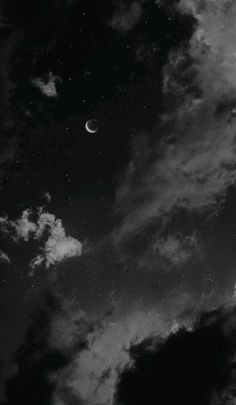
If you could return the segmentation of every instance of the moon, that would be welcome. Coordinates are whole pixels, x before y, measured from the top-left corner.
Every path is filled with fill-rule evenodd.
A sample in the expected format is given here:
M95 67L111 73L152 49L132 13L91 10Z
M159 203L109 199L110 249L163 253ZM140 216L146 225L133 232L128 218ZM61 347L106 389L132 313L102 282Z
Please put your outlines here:
M99 129L99 124L97 120L95 119L91 119L87 120L85 124L85 128L88 133L92 133L92 134L97 132Z

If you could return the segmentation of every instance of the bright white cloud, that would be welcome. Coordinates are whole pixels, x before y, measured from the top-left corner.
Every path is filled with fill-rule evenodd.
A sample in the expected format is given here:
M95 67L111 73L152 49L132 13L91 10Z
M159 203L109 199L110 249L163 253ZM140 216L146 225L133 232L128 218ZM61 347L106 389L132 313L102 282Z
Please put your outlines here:
M27 242L31 237L36 232L37 226L34 222L30 220L31 212L31 210L25 210L20 218L14 222L12 220L11 223L12 227L15 227L16 236L18 240L22 239Z
M37 225L30 219L32 215L32 211L29 209L25 210L24 210L20 218L14 221L9 220L7 216L5 217L0 217L0 227L3 232L9 234L13 240L18 241L22 240L26 242L33 236L36 231L37 227Z
M41 206L36 213L29 209L24 211L23 212L20 218L14 221L10 221L7 217L0 218L0 229L7 234L16 242L22 241L27 242L32 239L43 241L43 246L40 247L40 253L32 259L30 265L33 269L43 264L48 268L68 258L82 255L82 244L75 238L67 234L60 218L56 218L56 216L45 211Z
M80 256L82 252L82 244L76 239L72 237L67 235L63 226L61 219L58 219L52 214L42 212L39 217L37 224L38 225L37 230L35 234L35 239L40 239L47 229L49 235L44 245L41 249L41 254L34 258L31 263L31 267L35 268L44 262L47 268L65 259L70 258L76 256Z

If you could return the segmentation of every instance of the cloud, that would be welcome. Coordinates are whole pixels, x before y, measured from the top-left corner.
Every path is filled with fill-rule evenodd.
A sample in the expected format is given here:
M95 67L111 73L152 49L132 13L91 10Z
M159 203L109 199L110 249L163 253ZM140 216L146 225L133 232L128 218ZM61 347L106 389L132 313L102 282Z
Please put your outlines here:
M14 405L18 403L63 405L77 403L83 405L140 404L153 402L170 404L177 403L186 404L190 402L194 404L212 404L211 399L232 398L235 391L234 365L235 355L235 319L236 313L234 307L204 312L196 321L177 318L161 316L155 309L144 311L131 310L126 314L118 316L114 312L91 318L79 308L76 302L66 300L61 297L46 294L41 310L32 315L32 323L24 341L16 354L17 370L7 383L5 405Z
M6 392L6 401L3 405L12 405L18 403L22 403L39 405L43 403L48 404L68 404L75 403L91 405L96 404L112 404L114 394L119 371L130 362L129 349L131 342L138 342L155 332L164 337L172 324L162 320L156 310L142 311L131 311L126 315L118 316L115 320L114 313L104 313L99 316L90 318L87 314L83 312L75 301L64 300L60 295L45 294L44 300L41 300L42 308L32 315L32 322L24 341L15 355L17 370L8 382Z
M43 195L44 200L45 198L46 203L50 203L52 199L51 194L49 192L45 192Z
M139 21L142 15L142 2L135 1L129 5L119 1L116 5L116 8L114 14L111 19L110 24L114 30L116 30L122 33L125 33L132 30Z
M44 262L47 268L70 257L79 256L82 254L82 244L76 239L70 236L67 236L61 220L56 218L55 215L47 213L41 212L38 221L38 227L35 236L36 239L40 239L47 229L49 235L44 245L41 249L41 254L36 257L31 263L31 267L34 268L38 266L43 262Z
M235 340L236 336L235 321L235 308L229 309L219 309L203 314L199 320L189 329L178 327L167 338L155 337L150 337L137 344L132 345L129 351L131 358L130 364L121 372L117 387L115 403L124 405L149 403L182 404L202 405L219 404L231 404L235 402L235 390L236 386L235 373Z
M125 263L128 259L129 263L135 264L136 269L141 270L158 272L158 274L166 274L170 272L176 275L176 273L185 269L196 261L201 262L203 251L200 236L195 231L185 234L179 231L175 231L173 228L167 232L162 233L161 229L165 228L165 224L158 229L158 225L153 226L154 230L143 232L139 238L139 234L136 240L131 238L131 244L127 239L122 247L121 245L121 261Z
M116 210L124 219L115 236L119 240L124 239L143 231L146 227L155 222L171 221L172 216L181 209L187 212L209 215L218 211L225 200L228 188L236 183L236 145L235 138L236 126L234 110L236 103L236 91L235 34L233 30L233 21L236 14L236 5L230 1L217 4L213 1L193 2L182 1L178 7L184 12L192 12L197 22L196 29L188 45L171 53L168 62L163 70L163 103L166 107L165 112L159 117L156 125L151 133L137 137L133 146L133 157L127 169L125 178L121 183L117 191Z
M56 218L56 215L45 212L42 206L35 211L28 209L23 212L20 218L14 221L9 220L8 217L0 217L0 229L11 238L14 242L18 242L22 241L27 242L31 240L38 240L43 242L43 246L39 248L41 252L31 260L30 266L34 269L42 264L43 264L48 268L68 258L82 255L82 245L78 240L67 234L60 218Z
M94 323L95 327L91 328L87 336L87 347L83 351L79 350L74 354L72 363L60 372L55 374L54 381L57 381L57 389L55 392L55 404L59 403L66 404L67 402L63 396L69 392L75 398L82 403L91 405L100 404L112 404L117 380L119 374L119 370L126 366L130 361L128 350L131 342L137 342L141 340L146 336L155 332L161 335L166 333L169 326L167 322L164 322L155 310L147 311L131 311L128 315L116 320L113 322L108 318L101 319L101 321ZM59 338L61 333L56 333Z
M1 250L0 251L0 264L1 262L3 263L7 263L7 264L11 263L11 259L10 258L6 253Z
M159 254L162 258L166 259L168 263L178 266L182 265L189 260L195 250L196 251L198 249L198 245L197 240L195 235L184 237L179 234L177 235L170 235L165 239L158 239L152 246L154 254Z
M55 388L53 381L49 378L50 374L61 368L65 367L71 360L69 354L50 346L49 341L51 320L64 309L60 298L49 294L42 305L42 309L33 315L31 324L24 341L19 349L15 354L16 371L7 383L5 395L7 399L1 404L8 405L15 405L19 403L40 405L41 403L48 404L51 402Z
M57 92L56 83L56 82L61 81L61 78L58 76L54 76L52 72L49 72L48 77L45 79L39 78L39 77L32 79L32 84L38 88L45 96L54 98L58 96Z
M22 240L26 242L28 242L30 239L35 233L37 229L37 224L30 219L32 213L30 209L28 209L23 211L21 217L18 219L14 221L10 221L7 216L3 217L0 217L0 226L2 231L7 234L16 242Z

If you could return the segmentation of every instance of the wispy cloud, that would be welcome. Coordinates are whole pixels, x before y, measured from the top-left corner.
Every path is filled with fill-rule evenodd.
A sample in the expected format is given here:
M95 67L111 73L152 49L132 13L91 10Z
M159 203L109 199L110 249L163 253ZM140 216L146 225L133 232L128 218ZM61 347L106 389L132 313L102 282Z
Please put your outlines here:
M118 31L122 33L124 33L132 30L139 21L142 15L142 2L140 1L135 1L130 4L126 4L126 3L122 1L118 1L116 5L115 11L109 24L111 25L113 29Z
M82 244L75 238L69 235L67 235L61 219L56 217L55 215L44 211L44 207L40 207L36 211L28 209L23 212L20 218L13 221L8 219L8 217L0 217L0 229L11 238L14 242L18 242L22 241L27 242L31 240L37 240L43 244L43 245L39 247L40 253L31 260L30 267L33 269L43 264L48 268L68 258L82 255Z
M26 242L27 242L36 234L37 228L37 223L35 223L32 219L31 221L32 211L29 209L23 211L21 217L18 219L14 221L9 220L7 216L3 217L0 217L0 226L3 233L7 234L16 242L22 240Z
M1 262L4 263L9 263L7 264L11 263L11 259L10 258L4 251L0 250L0 264Z
M178 266L182 265L189 260L193 253L193 252L198 250L198 245L197 240L195 235L188 236L184 237L180 234L175 235L169 235L166 239L162 238L157 240L152 246L153 252L155 254L160 254L161 258L166 259L168 263Z
M38 88L45 96L53 98L57 97L58 95L56 86L56 82L60 82L61 80L62 79L58 76L54 76L52 72L49 72L48 76L45 78L35 77L37 78L32 79L32 84Z
M45 192L43 195L44 200L45 198L46 203L50 203L52 199L51 194L49 192Z
M236 6L233 2L225 1L219 4L214 1L192 2L182 1L178 7L184 12L192 13L198 24L188 47L173 51L163 71L163 95L167 112L160 117L151 134L143 135L133 146L133 157L126 172L126 176L117 191L116 209L123 217L123 223L115 236L119 239L125 238L142 230L155 221L170 220L174 213L180 209L192 212L208 214L219 210L229 187L235 184L236 176L236 126L234 110L236 103L236 91L235 34L233 30Z

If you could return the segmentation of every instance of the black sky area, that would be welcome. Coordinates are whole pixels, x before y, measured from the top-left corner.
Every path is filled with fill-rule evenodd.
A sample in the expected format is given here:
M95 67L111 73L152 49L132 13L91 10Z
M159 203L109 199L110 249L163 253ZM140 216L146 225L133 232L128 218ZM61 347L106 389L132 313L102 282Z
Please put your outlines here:
M105 225L113 201L117 181L130 155L129 145L132 139L134 130L147 130L151 128L156 119L156 111L161 109L161 69L171 49L189 38L193 28L193 18L178 15L172 16L168 9L157 10L151 2L146 4L144 11L144 19L137 28L126 36L122 36L110 28L108 21L114 8L110 2L85 2L77 2L65 13L63 5L46 2L37 2L33 6L27 2L20 5L7 2L5 11L23 33L23 40L16 44L12 59L13 67L10 74L13 82L17 82L17 87L10 102L16 118L20 142L18 159L11 166L11 175L14 182L14 191L7 175L5 192L10 194L6 200L8 211L12 195L21 191L26 197L25 207L29 198L48 188L49 183L56 200L72 199L67 203L89 210L89 217L93 225L87 224L84 233L91 238L97 221L94 220L93 200L97 200L96 211L96 219L101 216L98 226L103 229L101 222ZM49 66L62 80L59 100L45 100L37 89L33 87L29 78L45 75ZM149 64L135 60L135 54L138 44L143 41L149 41L155 44L159 54L151 55ZM97 117L102 123L99 137L85 137L84 122L91 114ZM21 199L21 206L17 208L21 210L24 203ZM55 176L61 180L55 182ZM84 209L81 214L84 220ZM147 16L148 24L144 23Z

